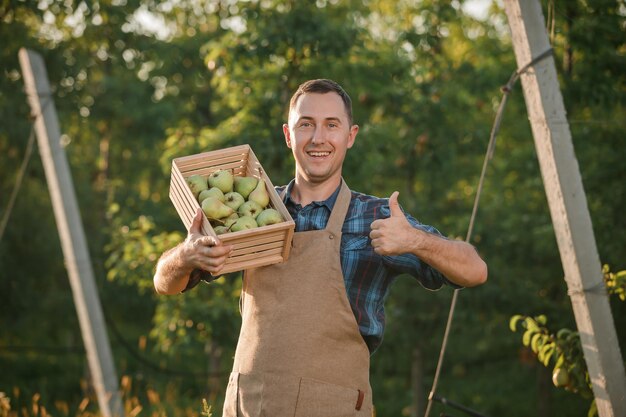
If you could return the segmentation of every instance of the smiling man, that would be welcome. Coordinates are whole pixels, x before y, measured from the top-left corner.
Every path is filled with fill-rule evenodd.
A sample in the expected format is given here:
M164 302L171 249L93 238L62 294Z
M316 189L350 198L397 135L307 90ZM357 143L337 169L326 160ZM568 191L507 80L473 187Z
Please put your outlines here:
M350 97L336 82L325 79L305 81L290 100L288 123L282 126L286 144L292 150L296 165L294 179L286 186L276 188L297 225L288 262L244 271L241 298L242 326L226 394L223 416L324 417L371 416L373 408L372 394L369 382L369 357L381 344L385 323L384 300L395 278L404 273L412 275L423 287L434 290L448 284L457 287L470 287L484 283L487 278L487 267L474 248L465 242L446 239L433 227L422 224L399 208L397 192L383 199L350 190L342 176L342 166L349 150L355 143L359 127L353 123ZM184 242L164 254L158 262L154 282L158 293L173 294L192 287L201 279L209 280L218 275L231 249L218 240L200 234L201 211L194 221Z

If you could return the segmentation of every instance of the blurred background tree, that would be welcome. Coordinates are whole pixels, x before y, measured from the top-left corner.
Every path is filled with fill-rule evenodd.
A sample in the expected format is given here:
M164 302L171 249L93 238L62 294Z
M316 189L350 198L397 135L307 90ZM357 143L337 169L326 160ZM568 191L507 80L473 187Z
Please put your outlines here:
M219 411L238 333L240 275L231 274L179 297L156 297L152 289L152 275L158 255L181 240L186 233L168 197L169 173L173 157L249 142L275 184L287 183L293 174L293 162L281 135L290 93L305 79L323 77L338 80L353 97L355 120L361 127L356 146L349 152L343 175L353 189L384 197L399 189L401 205L424 223L433 224L451 238L464 238L501 86L516 68L504 13L495 3L480 17L468 13L474 1L319 0L315 2L217 0L166 2L118 1L83 2L46 0L38 2L7 1L0 4L0 119L0 209L4 215L32 126L17 57L18 48L28 47L44 54L103 303L119 375L130 376L137 396L155 390L174 405L198 404L203 396ZM488 174L472 242L490 266L490 280L486 286L462 292L438 393L489 415L527 416L585 415L585 401L553 387L548 373L507 327L512 314L547 315L554 326L575 328L521 91L518 86L509 102ZM76 405L89 391L86 381L86 362L41 162L34 152L0 246L0 391L40 394L49 405L60 399ZM557 59L566 106L602 262L624 270L624 193L625 83L624 6L615 0L559 1L541 1ZM383 346L372 356L372 379L378 416L418 415L431 385L452 291L426 292L409 277L400 277L387 300L387 330ZM612 305L622 348L625 342L623 302Z

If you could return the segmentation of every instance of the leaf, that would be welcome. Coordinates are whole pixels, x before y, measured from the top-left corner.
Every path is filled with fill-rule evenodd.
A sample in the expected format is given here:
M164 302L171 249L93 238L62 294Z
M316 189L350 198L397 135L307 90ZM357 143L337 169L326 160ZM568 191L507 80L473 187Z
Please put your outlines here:
M565 359L565 355L561 353L560 355L559 355L554 368L555 369L562 367L564 363Z
M511 317L509 324L511 331L516 332L517 328L517 325L520 320L524 318L524 316L520 315L515 315Z
M538 352L538 345L543 336L541 333L535 333L532 337L531 339L530 346L532 350L536 353Z
M524 331L522 341L525 347L530 345L531 338L535 331L531 329Z
M587 417L596 417L598 414L597 409L597 405L595 399L592 402L588 412Z
M551 357L554 352L555 348L555 344L553 343L546 343L542 348L539 353L538 358L541 357L539 360L547 367L549 363Z
M545 354L543 362L544 366L548 367L550 360L554 352L554 349L551 349Z
M557 339L565 339L568 335L572 333L572 332L570 329L564 328L558 331L556 335Z
M539 327L534 319L530 317L526 317L524 321L527 329L532 330L539 330Z

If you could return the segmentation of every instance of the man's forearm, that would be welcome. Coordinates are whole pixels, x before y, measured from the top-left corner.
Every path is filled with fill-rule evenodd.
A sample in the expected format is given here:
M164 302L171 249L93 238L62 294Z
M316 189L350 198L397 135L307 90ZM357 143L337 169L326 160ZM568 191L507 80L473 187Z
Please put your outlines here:
M182 259L183 244L180 244L164 253L158 261L154 278L154 285L157 293L170 295L179 293L185 289L189 280L189 276L193 269L184 263Z
M414 229L413 238L410 242L410 252L416 255L422 260L445 275L448 279L458 285L465 287L470 287L482 284L487 280L488 271L486 263L482 260L473 246L463 241L446 239L442 237L418 229Z

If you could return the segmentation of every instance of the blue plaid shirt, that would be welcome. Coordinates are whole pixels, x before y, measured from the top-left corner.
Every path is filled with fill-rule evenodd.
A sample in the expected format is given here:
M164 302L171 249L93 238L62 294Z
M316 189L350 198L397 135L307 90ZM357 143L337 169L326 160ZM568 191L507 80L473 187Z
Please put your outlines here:
M342 229L340 256L347 294L361 333L371 353L377 349L382 341L385 323L384 301L394 280L401 274L406 273L414 276L423 287L432 290L440 289L443 284L452 284L439 272L412 254L405 254L397 256L382 256L374 253L369 236L371 223L375 220L387 218L391 215L387 200L352 191L351 200ZM284 201L285 205L295 221L297 232L324 229L336 200L340 187L325 201L314 202L304 207L292 201L290 197L293 180L287 186ZM431 226L423 225L408 214L406 219L415 227L441 236L439 231ZM286 187L275 187L279 195Z
M383 199L352 191L351 200L342 229L340 256L343 275L348 298L362 335L371 353L379 347L383 338L385 319L384 303L392 283L400 275L405 273L414 276L423 287L432 290L440 289L443 284L457 286L447 280L445 276L412 254L405 254L397 256L382 256L374 253L369 236L371 224L374 220L391 217L387 199ZM340 186L326 201L314 202L304 207L292 201L290 197L293 180L287 186L284 203L296 223L296 232L314 230L321 230L325 228L339 192ZM207 272L195 269L191 274L188 285L184 291L194 287L202 280L209 281L216 279ZM415 227L434 234L441 235L434 227L422 224L411 216L407 215L408 222ZM279 195L286 187L275 187Z

